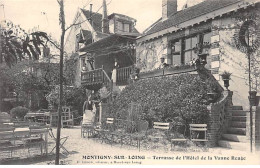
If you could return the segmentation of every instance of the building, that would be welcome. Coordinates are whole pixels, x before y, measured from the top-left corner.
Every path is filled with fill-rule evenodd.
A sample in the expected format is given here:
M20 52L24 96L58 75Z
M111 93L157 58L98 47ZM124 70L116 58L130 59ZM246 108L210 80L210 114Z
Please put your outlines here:
M117 86L123 86L127 84L127 81L132 71L131 67L127 72L120 71L120 68L129 67L135 64L135 57L134 46L136 37L140 35L136 28L135 29L136 20L128 16L116 13L109 15L107 13L106 1L104 0L103 3L103 14L92 12L92 5L90 5L90 10L80 9L76 15L74 22L75 26L73 26L67 38L65 45L65 49L68 55L73 55L73 58L77 60L77 65L76 86L84 85L87 89L96 91L105 85L110 91L114 82L114 89L119 91ZM112 76L113 69L115 74Z
M177 0L162 0L162 17L144 31L143 35L137 39L136 50L136 63L140 70L140 78L168 75L179 73L194 72L194 66L190 66L198 61L204 64L206 68L224 89L224 82L220 75L225 71L232 72L229 90L223 92L223 97L219 102L208 106L210 117L208 128L208 134L209 144L213 146L219 145L223 147L233 148L243 150L247 149L251 133L250 128L250 115L249 110L244 110L249 107L248 94L249 88L248 84L249 78L249 66L251 69L251 90L257 91L258 70L259 50L259 32L260 0L206 0L188 1L180 11L177 10ZM253 108L252 117L253 123L256 123L252 129L252 142L259 148L260 141L258 137L260 133L256 128L260 127L257 121L259 110L256 106L256 109ZM251 67L249 64L249 58L250 58Z
M141 69L141 72L145 72L158 69L161 65L161 58L163 57L168 65L173 66L182 66L190 63L198 58L198 50L202 49L200 54L207 54L207 63L205 67L209 69L219 83L223 86L223 82L219 75L226 70L232 73L232 79L230 85L230 90L234 91L234 104L248 106L247 102L248 98L248 85L247 83L248 79L247 66L248 62L246 54L240 51L236 46L240 45L239 39L238 35L242 33L243 25L247 19L243 22L237 18L250 17L250 15L254 15L258 16L259 2L258 0L227 0L223 1L217 0L191 1L187 1L182 10L177 11L177 0L162 0L162 17L152 25L146 29L141 37L137 41L138 44L136 49L137 57L137 63ZM257 19L252 21L252 25L259 24Z

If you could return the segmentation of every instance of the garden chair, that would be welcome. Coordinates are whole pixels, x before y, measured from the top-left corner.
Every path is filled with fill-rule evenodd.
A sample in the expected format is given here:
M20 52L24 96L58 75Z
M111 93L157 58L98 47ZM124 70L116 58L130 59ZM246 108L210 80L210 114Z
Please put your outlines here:
M140 152L141 141L147 136L147 131L149 123L147 121L141 120L142 121L137 121L136 128L137 128L137 132L132 134L130 138L131 138L131 143L132 141L132 140L137 141L137 147Z
M196 142L194 143L199 142L199 143L201 142L205 143L205 144L207 148L207 140L208 142L207 135L207 124L189 124L190 128L190 137L191 141Z
M83 137L85 137L84 134L86 133L88 138L93 135L95 131L94 128L94 124L95 126L94 122L95 116L90 110L88 113L84 113L83 115L83 119L81 123L81 137L85 138Z
M96 128L94 129L98 136L101 140L102 144L104 140L107 140L111 142L109 143L113 143L111 141L112 136L113 135L108 135L113 132L115 128L114 126L115 122L114 123L114 118L106 118L105 122L103 124L102 128ZM108 137L110 136L110 138Z
M168 134L170 129L171 129L170 123L158 122L154 122L153 125L153 130L157 130L158 132L158 129L161 133ZM161 134L157 135L149 135L148 138L152 142L151 144L153 147L155 143L159 144L157 143L162 140L162 141L166 140L166 136L162 135L164 134Z
M176 144L180 144L187 143L188 139L186 137L185 139L186 129L186 125L178 123L179 124L175 124L172 128L173 132L173 135L174 137L170 139L171 143L171 150L173 150L173 148L175 145Z
M64 145L66 142L69 136L65 136L67 137L61 137L60 140L60 144L59 148L62 148L68 155L69 153L69 152L64 146ZM53 151L54 151L55 147L56 149L56 144L57 138L55 137L53 132L51 128L49 130L49 134L51 138L55 141L55 145L52 149L50 153Z
M46 156L48 153L48 131L49 127L45 125L41 125L37 123L30 123L28 135L28 137L27 138L26 131L27 130L21 131L23 130L18 131L24 135L21 135L26 137L24 138L23 139L23 144L28 147L28 152L30 155L30 149L33 147L40 147L41 155L43 154L43 148L44 146ZM19 128L22 129L26 129L24 128ZM19 136L18 134L17 137ZM16 131L15 132L16 134Z

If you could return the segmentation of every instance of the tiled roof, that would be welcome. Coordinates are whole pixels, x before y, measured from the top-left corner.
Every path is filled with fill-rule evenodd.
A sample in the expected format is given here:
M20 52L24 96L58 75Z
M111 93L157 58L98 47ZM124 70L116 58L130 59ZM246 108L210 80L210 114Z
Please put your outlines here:
M171 16L166 20L162 21L162 18L160 19L149 28L145 33L145 35L152 34L171 27L175 26L184 22L195 18L200 16L214 11L225 7L243 0L206 0L203 2L186 9L179 11Z
M108 50L111 48L116 49L114 48L118 48L121 45L126 45L127 43L131 43L135 41L135 40L136 39L125 36L124 36L117 34L113 34L109 36L98 41L88 45L80 49L81 52L93 52L95 53L101 51L101 49L103 50L107 49Z
M92 18L91 16L93 23L93 27L95 31L99 31L100 33L102 30L102 14L93 12L92 14ZM90 12L89 10L81 9L82 13L84 14L86 18L90 18Z
M136 21L137 20L133 18L126 15L121 14L117 13L113 13L107 17L109 18L107 19L110 19L114 17L116 15L120 16L121 17L125 17L129 19L134 20Z

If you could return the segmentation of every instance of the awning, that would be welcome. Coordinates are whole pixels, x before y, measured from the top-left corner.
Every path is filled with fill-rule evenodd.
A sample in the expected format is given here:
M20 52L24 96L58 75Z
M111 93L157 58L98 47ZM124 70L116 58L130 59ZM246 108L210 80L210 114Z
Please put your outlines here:
M125 50L129 50L128 45L133 43L135 42L135 38L127 37L129 36L124 36L116 34L114 34L102 39L98 41L88 45L84 47L79 50L81 52L85 52L93 54L96 56L99 55L105 55L111 53L120 52Z

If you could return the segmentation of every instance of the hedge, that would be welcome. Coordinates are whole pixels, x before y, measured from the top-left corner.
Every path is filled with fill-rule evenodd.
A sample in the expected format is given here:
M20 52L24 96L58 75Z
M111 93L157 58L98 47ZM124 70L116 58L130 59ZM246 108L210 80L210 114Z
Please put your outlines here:
M220 94L221 91L216 87L216 81L212 81L207 79L201 79L198 75L194 74L184 74L182 75L172 76L157 78L152 78L140 80L127 86L114 100L110 105L110 112L109 116L121 119L127 119L129 112L129 105L132 101L138 104L142 107L138 115L137 113L139 119L143 119L148 121L150 126L152 126L152 122L156 121L163 122L181 123L185 124L194 123L207 123L209 115L207 109L208 101L207 92L214 90Z
M25 115L29 112L29 109L25 108L27 107L18 106L10 110L10 115L11 113L12 118L23 119Z

